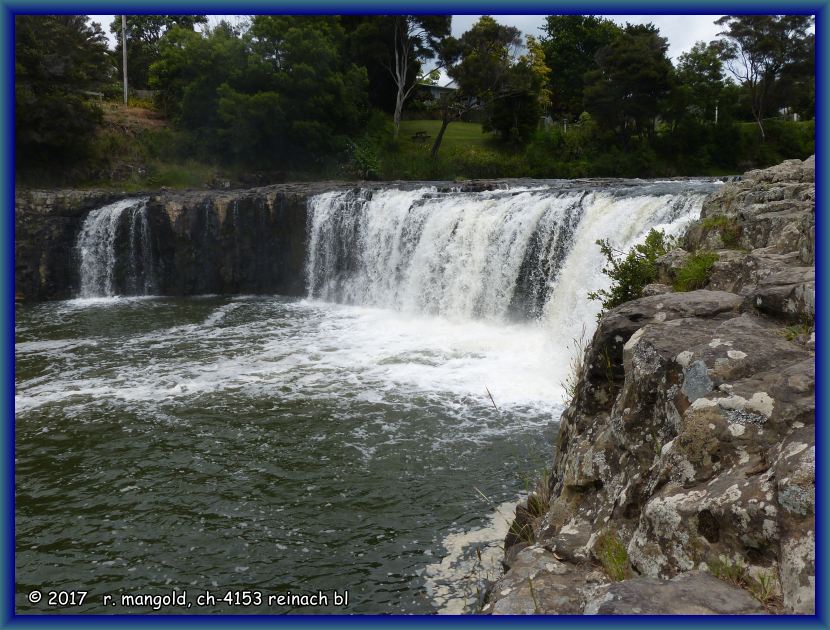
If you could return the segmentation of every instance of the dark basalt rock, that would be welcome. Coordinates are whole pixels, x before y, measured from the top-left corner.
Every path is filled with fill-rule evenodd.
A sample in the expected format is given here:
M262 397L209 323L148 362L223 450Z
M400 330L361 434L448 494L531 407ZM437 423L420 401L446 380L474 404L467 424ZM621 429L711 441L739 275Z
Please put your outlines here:
M87 212L109 203L129 197L149 197L148 216L154 241L152 247L157 266L155 288L161 295L184 295L204 293L278 293L288 295L305 295L304 263L307 232L307 201L311 196L330 191L353 190L367 196L380 189L410 189L433 186L437 193L504 190L504 194L518 194L516 187L554 186L558 189L614 188L624 195L627 190L642 191L646 185L656 195L670 191L671 184L657 183L647 184L640 180L513 180L351 182L335 181L287 183L247 189L227 189L223 184L212 190L171 191L167 190L130 194L123 192L93 190L19 191L15 200L15 281L18 300L66 299L76 295L78 284L75 243ZM714 186L711 181L703 180L694 185L706 191ZM545 298L537 295L525 295L522 303Z

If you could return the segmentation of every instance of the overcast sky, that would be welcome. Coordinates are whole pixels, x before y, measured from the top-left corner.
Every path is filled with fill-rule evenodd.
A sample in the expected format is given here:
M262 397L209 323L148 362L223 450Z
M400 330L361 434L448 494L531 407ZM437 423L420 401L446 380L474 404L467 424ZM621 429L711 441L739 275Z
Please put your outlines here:
M722 29L713 23L723 14L715 15L607 15L603 16L624 26L626 22L643 24L651 22L658 27L662 36L667 38L669 43L669 55L674 61L681 53L688 51L698 41L708 42L716 38L717 33ZM501 23L519 28L526 35L541 35L540 27L544 24L544 15L503 15L494 17ZM468 30L480 16L476 15L454 15L453 20L453 34L457 36Z
M623 26L626 22L637 23L654 23L659 29L662 35L669 39L669 56L674 60L682 53L688 51L696 41L712 41L721 29L713 24L722 15L604 15ZM517 27L526 35L541 35L540 27L544 24L544 15L493 15L495 19L503 24ZM480 15L453 15L453 35L458 36L470 28ZM91 16L93 20L99 22L107 32L113 16L105 15L102 16ZM213 24L223 18L228 18L233 22L245 16L210 16L210 20Z

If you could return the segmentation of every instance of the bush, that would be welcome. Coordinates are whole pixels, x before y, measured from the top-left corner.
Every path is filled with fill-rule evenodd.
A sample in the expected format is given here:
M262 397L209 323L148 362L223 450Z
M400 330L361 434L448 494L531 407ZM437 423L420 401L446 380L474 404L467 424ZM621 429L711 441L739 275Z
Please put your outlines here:
M721 241L725 247L735 248L739 243L743 227L734 219L721 215L707 217L700 223L705 232L716 231L719 233Z
M708 281L712 265L718 260L718 256L713 252L702 251L696 253L691 256L684 266L677 271L674 287L675 291L684 292L694 290L704 287Z
M375 180L380 179L381 167L377 151L371 141L368 137L351 145L351 157L348 168L351 173L364 180Z
M676 240L663 232L652 229L648 234L644 243L636 245L626 254L614 249L608 240L600 240L596 241L606 259L606 264L602 271L613 280L612 285L608 290L602 289L588 294L589 299L601 301L604 311L642 296L642 292L645 286L655 281L657 275L656 260L667 253L675 246Z

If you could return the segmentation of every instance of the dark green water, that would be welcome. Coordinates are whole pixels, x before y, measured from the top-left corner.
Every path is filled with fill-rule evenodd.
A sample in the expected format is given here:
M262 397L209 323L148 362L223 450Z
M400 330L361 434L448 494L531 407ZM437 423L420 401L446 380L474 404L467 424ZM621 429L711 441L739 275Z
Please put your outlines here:
M513 500L526 488L526 480L549 459L561 396L546 331L539 327L413 318L383 310L275 298L209 297L180 300L154 298L86 300L16 307L16 605L19 613L151 613L152 607L102 606L102 595L187 593L192 608L163 607L169 613L430 613L467 606L476 581L493 567L475 567L475 543L499 554L488 519L496 505ZM230 591L259 591L262 595L336 590L349 590L349 607L233 606L225 603L196 607L195 596L208 590L218 598ZM89 591L81 606L49 606L48 591ZM27 599L33 589L45 594L35 605ZM493 409L484 386L491 390L500 410Z

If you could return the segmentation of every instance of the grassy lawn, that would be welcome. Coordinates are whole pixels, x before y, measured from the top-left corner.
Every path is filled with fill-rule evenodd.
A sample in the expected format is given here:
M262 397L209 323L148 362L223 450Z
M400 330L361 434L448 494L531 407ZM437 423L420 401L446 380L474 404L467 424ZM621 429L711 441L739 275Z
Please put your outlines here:
M482 133L482 128L480 123L452 122L448 126L442 141L442 150L458 146L464 147L479 146L486 146L493 137L492 133ZM401 122L400 133L399 137L402 144L425 145L431 146L440 130L441 120L406 120ZM426 132L429 136L426 141L414 141L411 136L420 131Z

